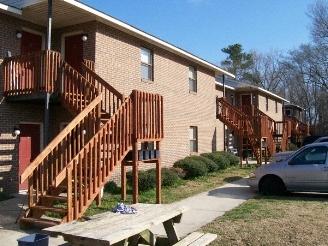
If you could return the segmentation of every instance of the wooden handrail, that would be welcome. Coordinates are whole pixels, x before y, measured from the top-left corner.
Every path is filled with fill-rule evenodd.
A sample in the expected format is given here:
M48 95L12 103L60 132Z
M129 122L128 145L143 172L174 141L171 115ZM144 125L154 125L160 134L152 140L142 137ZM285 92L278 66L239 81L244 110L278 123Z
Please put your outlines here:
M107 182L109 177L124 158L126 154L131 148L132 144L133 128L132 126L133 122L132 111L133 109L131 97L128 97L118 110L99 130L85 145L79 152L57 176L54 184L57 186L67 179L68 175L71 175L73 181L72 188L67 190L67 195L73 197L73 215L68 221L76 219L82 215L98 193L99 189ZM74 190L79 196L72 196ZM88 189L88 193L84 191Z
M124 101L125 100L125 96L118 91L108 83L92 70L92 68L89 68L88 65L90 66L90 61L86 64L82 63L82 67L86 73L85 76L93 85L96 88L101 92L102 92L104 98L102 106L102 111L107 113L109 117L115 113L116 111Z
M97 98L90 103L86 108L75 117L73 121L72 121L53 139L43 150L30 164L21 175L20 181L21 185L33 172L38 166L41 162L43 162L48 155L53 151L55 147L59 145L72 131L77 125L77 123L82 121L102 100L102 95L100 94Z

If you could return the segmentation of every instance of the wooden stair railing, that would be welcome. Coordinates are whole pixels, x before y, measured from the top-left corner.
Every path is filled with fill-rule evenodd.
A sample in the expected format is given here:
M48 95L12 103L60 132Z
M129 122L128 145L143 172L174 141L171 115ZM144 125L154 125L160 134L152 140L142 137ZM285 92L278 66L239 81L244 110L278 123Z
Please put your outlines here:
M102 117L103 123L107 120L115 113L125 100L125 96L119 92L113 87L104 80L98 75L94 72L94 64L90 61L86 60L81 64L83 69L85 72L85 76L90 82L98 91L102 92L103 96L102 109L101 107L102 113Z
M128 98L110 120L108 120L90 140L59 174L56 178L55 187L58 187L64 184L67 186L67 194L68 200L67 206L69 209L67 221L77 220L86 210L99 193L101 189L124 158L127 153L131 148L132 144L132 99Z
M221 98L217 97L217 118L221 120L225 124L238 135L241 139L241 145L243 145L242 150L248 151L248 149L245 149L245 146L250 147L257 160L258 164L261 162L258 144L258 140L262 135L262 120L263 120L261 116L251 116L245 115L242 111L235 107L229 104L226 100L226 98ZM242 140L245 139L246 143Z
M296 137L297 142L302 142L305 137L310 135L310 128L308 124L302 122L296 118L294 117L288 117L286 114L286 118L288 118L291 122L291 130L292 134Z
M37 226L46 227L76 219L84 213L96 196L100 197L99 194L103 186L131 148L133 141L135 146L138 141L160 141L163 137L163 97L157 94L133 91L127 99L93 72L93 63L87 63L83 66L91 83L78 73L66 63L60 59L60 53L51 51L41 53L46 57L38 56L47 61L44 68L50 76L46 77L45 86L47 92L60 93L63 106L76 116L51 142L39 155L21 175L21 183L27 178L29 182L29 208L21 221L21 227L32 224ZM61 214L61 219L57 221L47 220L42 217L47 211ZM20 56L18 60L14 58L5 62L5 70L10 74L10 66L19 67ZM17 91L12 90L8 95L15 95L27 92L21 89ZM64 202L63 208L53 206L54 201ZM32 89L36 88L33 84L33 75L29 84ZM102 115L106 116L102 121L104 125L100 128ZM6 78L9 80L14 78L12 74ZM26 80L18 81L18 84L24 84ZM58 85L48 87L48 83Z
M48 67L44 70L57 74L59 69L61 81L57 81L62 86L59 86L63 106L76 115L77 115L63 130L60 134L51 141L48 145L21 175L21 183L28 178L29 208L24 216L21 220L21 226L29 224L37 224L43 226L54 225L53 221L41 218L44 213L48 211L55 212L61 214L61 220L59 223L66 222L68 218L70 210L69 202L67 197L59 196L62 192L67 190L67 186L54 186L57 176L64 170L66 165L83 149L85 144L98 130L100 126L100 116L102 97L101 93L90 83L66 63L61 61L61 67ZM52 206L55 200L61 201L65 201L67 204L65 209L60 209ZM46 52L45 55L50 55L58 60L59 53L55 52Z
M48 92L50 93L59 91L59 82L61 73L60 68L62 64L59 52L47 51L39 52L11 57L6 57L4 60L4 94L6 97L11 96L31 94L44 92Z
M274 138L274 133L275 121L270 117L253 105L250 105L245 107L252 108L250 111L248 108L247 112L253 112L251 113L255 116L259 116L264 117L266 118L266 122L261 125L262 129L262 134L260 135L264 137L262 138L265 138L267 146L267 151L268 151L267 155L270 156L276 152L276 144Z

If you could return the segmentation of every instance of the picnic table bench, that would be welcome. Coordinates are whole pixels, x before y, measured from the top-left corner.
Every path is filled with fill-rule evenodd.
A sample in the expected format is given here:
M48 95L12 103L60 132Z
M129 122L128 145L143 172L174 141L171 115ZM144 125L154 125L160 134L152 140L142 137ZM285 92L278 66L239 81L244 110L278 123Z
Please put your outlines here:
M52 236L63 236L64 240L69 242L73 245L113 245L117 246L124 245L137 245L141 243L148 245L155 245L156 241L156 236L149 230L153 227L162 223L166 232L169 245L173 245L179 242L180 238L173 223L179 223L184 212L188 211L190 207L184 206L180 206L173 204L147 204L137 203L137 204L130 205L137 210L137 214L123 214L111 212L107 212L88 217L88 219L82 222L78 220L55 226L43 229L43 232ZM183 245L190 245L188 244L180 244Z

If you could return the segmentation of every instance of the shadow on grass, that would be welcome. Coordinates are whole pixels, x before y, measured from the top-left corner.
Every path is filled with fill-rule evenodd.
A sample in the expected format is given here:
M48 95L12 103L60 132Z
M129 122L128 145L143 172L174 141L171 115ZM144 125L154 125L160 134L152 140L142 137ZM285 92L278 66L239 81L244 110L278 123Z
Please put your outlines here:
M230 183L243 178L244 177L238 176L231 176L233 177L228 177L223 179L223 181L228 182L226 183Z

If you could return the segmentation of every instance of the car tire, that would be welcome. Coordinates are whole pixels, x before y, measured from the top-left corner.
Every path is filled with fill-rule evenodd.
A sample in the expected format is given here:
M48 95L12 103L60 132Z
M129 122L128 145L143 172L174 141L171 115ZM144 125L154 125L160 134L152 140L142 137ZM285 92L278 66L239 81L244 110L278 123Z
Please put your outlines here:
M261 191L262 195L273 196L278 196L282 195L286 193L286 189L284 184L279 178L275 177L268 177L264 179L261 185Z

